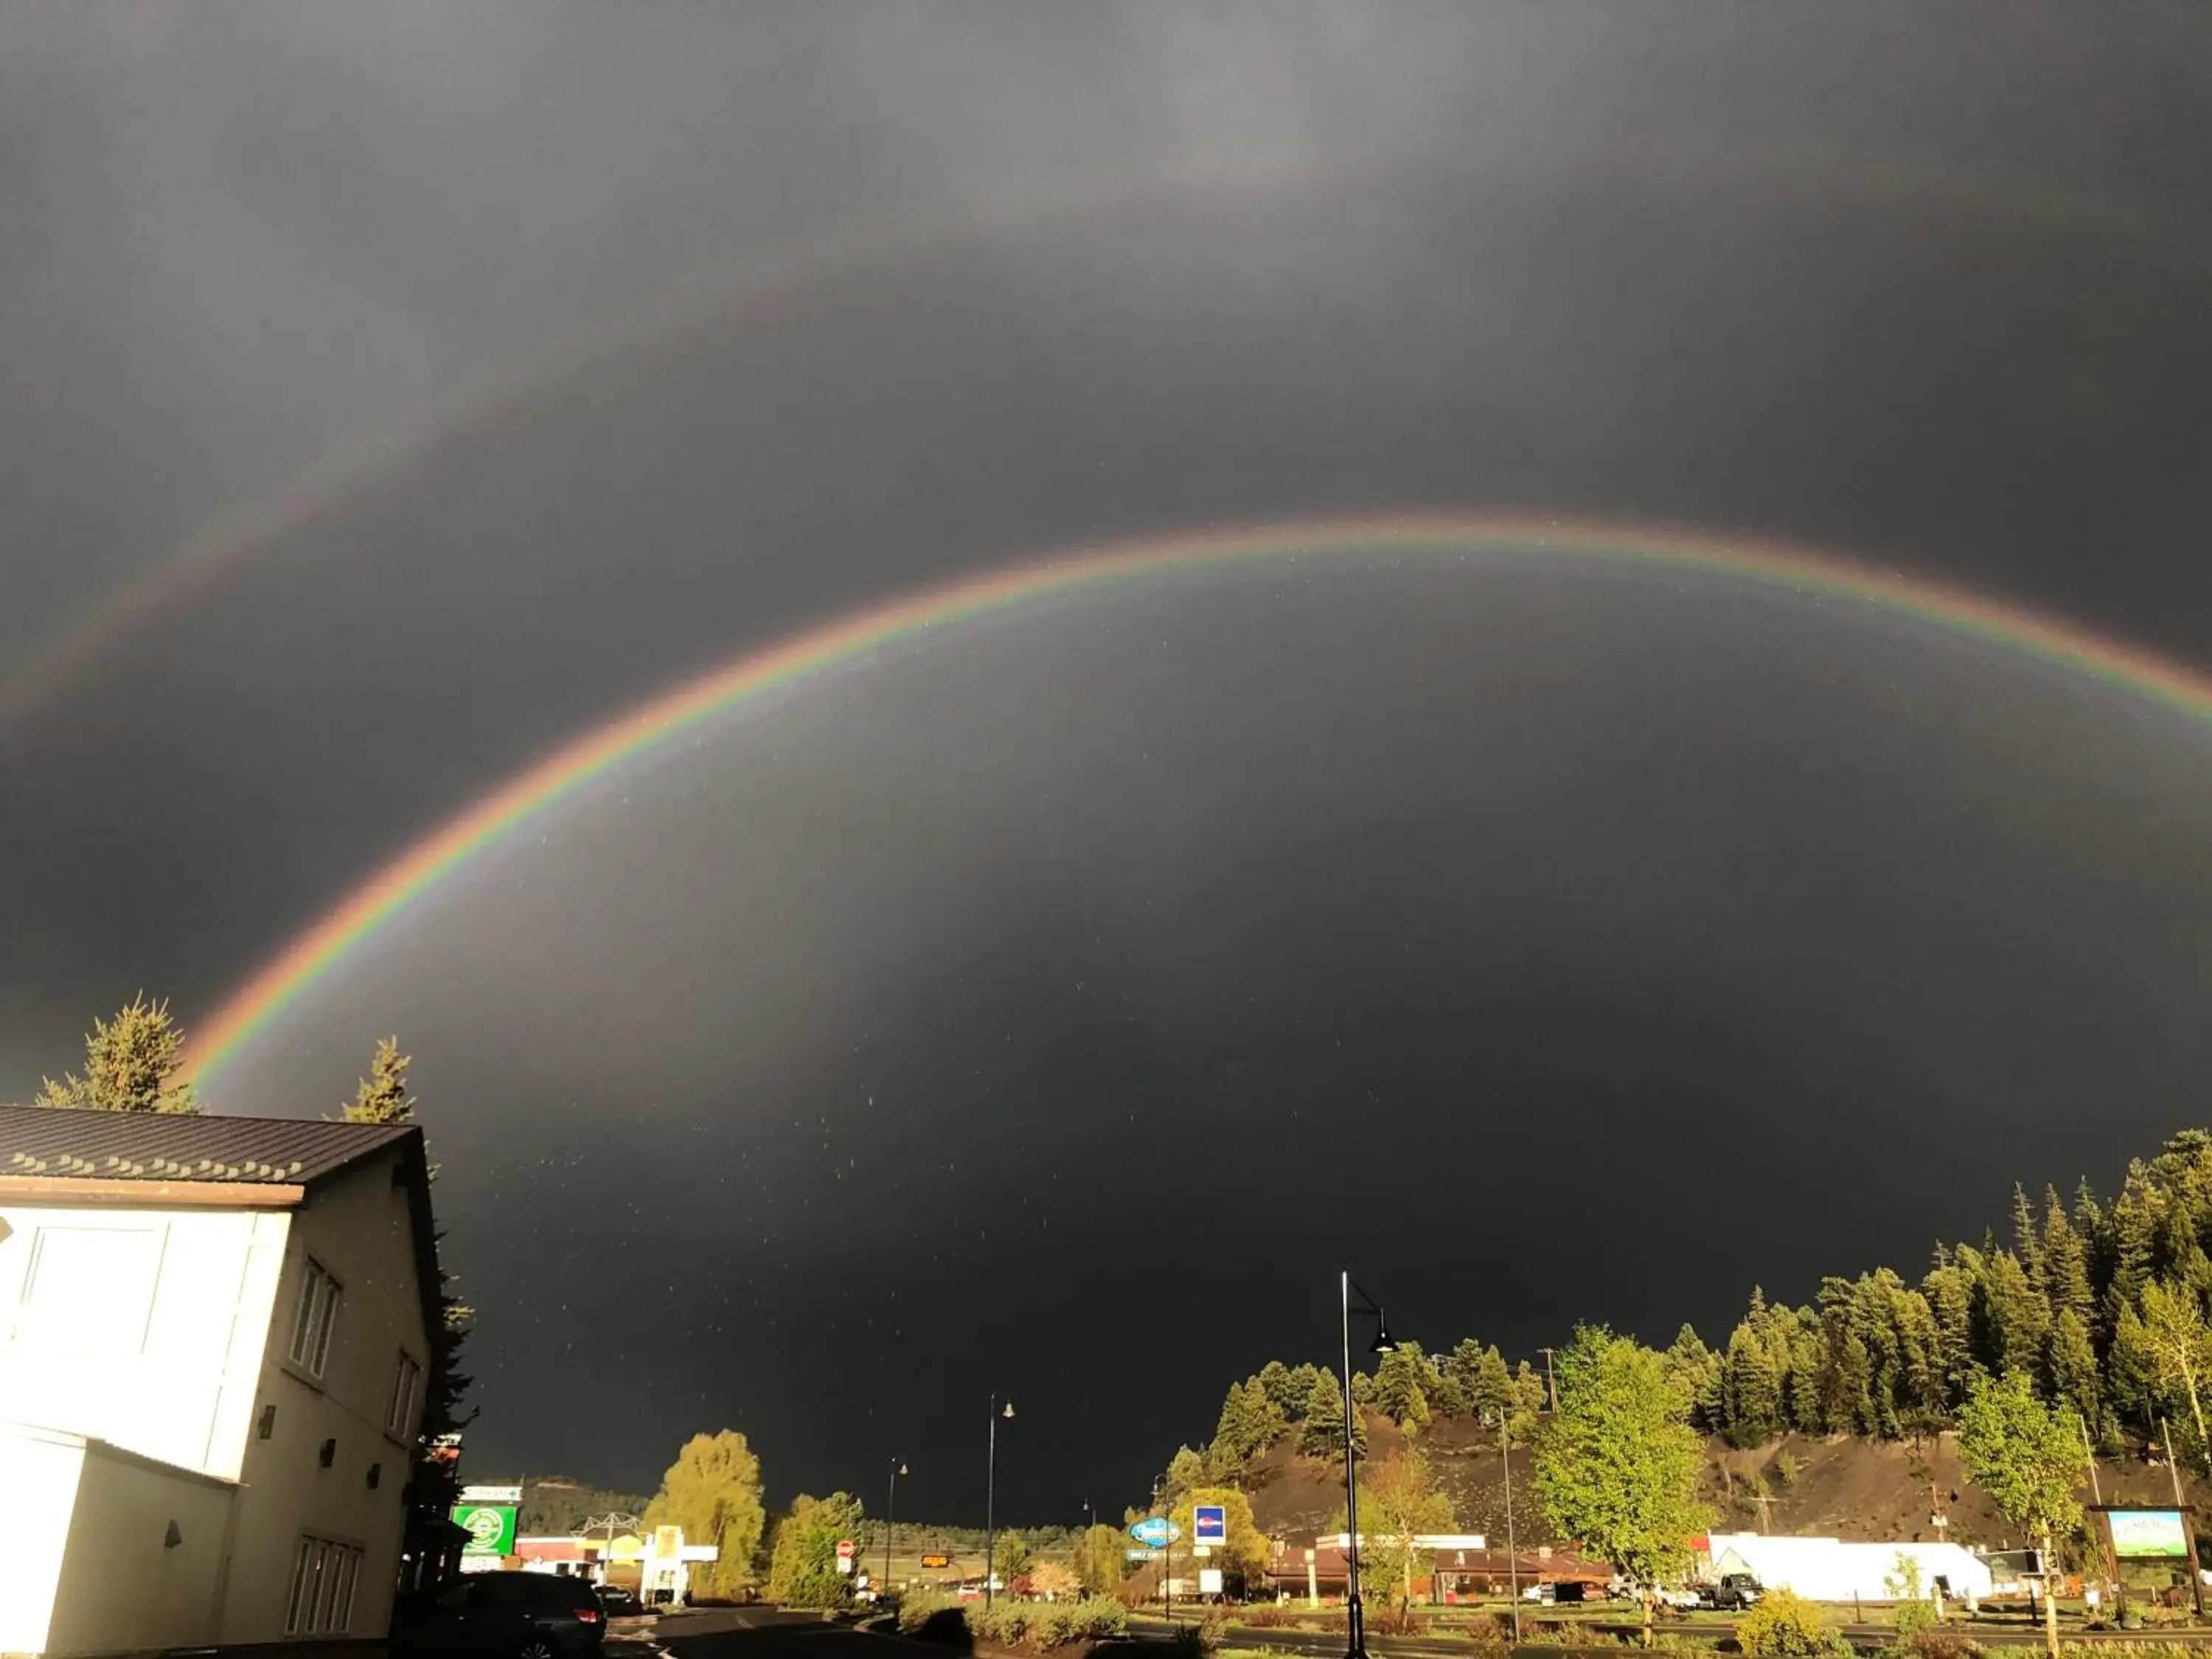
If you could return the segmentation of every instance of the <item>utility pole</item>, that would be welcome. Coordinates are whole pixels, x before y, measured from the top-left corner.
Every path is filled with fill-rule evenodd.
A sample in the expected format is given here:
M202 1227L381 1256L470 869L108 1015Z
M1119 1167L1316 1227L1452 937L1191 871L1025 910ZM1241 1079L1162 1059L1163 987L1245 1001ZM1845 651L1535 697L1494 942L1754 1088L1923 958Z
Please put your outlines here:
M2102 1503L2100 1481L2093 1448L2088 1436L2086 1419L2079 1419L2085 1458L2093 1492L2093 1501L2100 1506Z
M1500 1409L1498 1423L1504 1508L1508 1540L1510 1615L1514 1644L1517 1648L1522 1638L1517 1577L1517 1547L1515 1537L1510 1459L1510 1411Z
M604 1528L606 1534L607 1554L601 1559L599 1583L607 1583L611 1560L611 1544L619 1529L626 1529L635 1534L641 1528L641 1522L635 1515L620 1511L611 1511L605 1515L586 1518L580 1530L587 1539L595 1531Z
M1555 1415L1559 1408L1556 1382L1553 1369L1554 1349L1547 1346L1539 1349L1546 1359L1546 1370L1547 1396L1549 1401L1549 1410Z

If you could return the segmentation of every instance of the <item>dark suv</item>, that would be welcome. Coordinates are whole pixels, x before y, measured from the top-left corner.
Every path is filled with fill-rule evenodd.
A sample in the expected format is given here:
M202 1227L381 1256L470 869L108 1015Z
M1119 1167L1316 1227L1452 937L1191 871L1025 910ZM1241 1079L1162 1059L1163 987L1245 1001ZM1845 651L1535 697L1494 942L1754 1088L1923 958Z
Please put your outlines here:
M1700 1590L1699 1600L1707 1607L1725 1610L1744 1611L1756 1605L1762 1593L1758 1581L1747 1572L1733 1572L1723 1575L1717 1583L1706 1585Z
M605 1634L606 1618L591 1584L582 1578L541 1573L496 1571L466 1576L395 1612L392 1650L406 1659L597 1659Z

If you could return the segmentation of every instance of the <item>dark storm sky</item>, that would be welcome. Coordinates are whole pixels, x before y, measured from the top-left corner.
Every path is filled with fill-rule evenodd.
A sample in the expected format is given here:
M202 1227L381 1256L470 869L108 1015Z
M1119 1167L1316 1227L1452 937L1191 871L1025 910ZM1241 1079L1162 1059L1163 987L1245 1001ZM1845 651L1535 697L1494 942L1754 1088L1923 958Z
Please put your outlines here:
M1693 8L296 6L18 6L0 17L0 684L211 520L270 503L307 467L380 431L418 438L136 620L0 726L0 1099L69 1063L87 1019L145 986L194 1018L367 876L524 764L686 676L854 608L1076 542L1358 511L1534 509L1784 538L1979 588L2211 668L2211 41L2196 9ZM332 973L210 1088L222 1110L330 1110L388 1029L416 1054L453 1261L482 1314L471 1463L646 1485L693 1429L746 1429L780 1498L914 1468L902 1509L979 1518L985 1395L1013 1395L1001 1511L1039 1522L1136 1499L1176 1440L1206 1436L1223 1386L1267 1357L1324 1354L1346 1259L1413 1335L1531 1348L1594 1316L1663 1340L1682 1317L1723 1328L1755 1279L1783 1297L1996 1220L2014 1179L2100 1182L2202 1109L2212 932L2212 733L2111 690L1895 617L1662 571L1352 557L1265 565L1066 597L893 647L638 759L468 866Z

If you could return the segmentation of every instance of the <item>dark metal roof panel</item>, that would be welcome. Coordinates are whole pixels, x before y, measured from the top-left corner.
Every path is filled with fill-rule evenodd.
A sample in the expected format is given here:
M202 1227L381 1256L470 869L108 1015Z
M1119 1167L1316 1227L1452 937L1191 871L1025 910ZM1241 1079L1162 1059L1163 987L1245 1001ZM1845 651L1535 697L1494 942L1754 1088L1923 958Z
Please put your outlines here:
M364 1125L315 1120L100 1112L28 1107L0 1107L0 1176L314 1185L374 1154L420 1135L412 1125Z

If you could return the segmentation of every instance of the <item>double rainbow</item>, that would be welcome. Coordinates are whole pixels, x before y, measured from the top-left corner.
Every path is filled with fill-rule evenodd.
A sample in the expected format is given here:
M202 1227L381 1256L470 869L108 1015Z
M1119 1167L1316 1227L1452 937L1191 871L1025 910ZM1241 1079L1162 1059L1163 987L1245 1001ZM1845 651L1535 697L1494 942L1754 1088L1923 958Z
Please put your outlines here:
M1679 531L1529 516L1397 515L1248 526L1078 549L922 592L832 621L700 675L577 738L513 778L398 857L294 940L234 993L200 1029L185 1058L188 1076L206 1080L335 966L459 867L627 760L670 741L766 692L822 673L908 637L1085 588L1257 560L1361 555L1532 556L1601 567L1651 567L1745 582L1893 614L2050 665L2204 724L2212 725L2212 677L2059 621L1960 589L1776 544L1720 540Z

